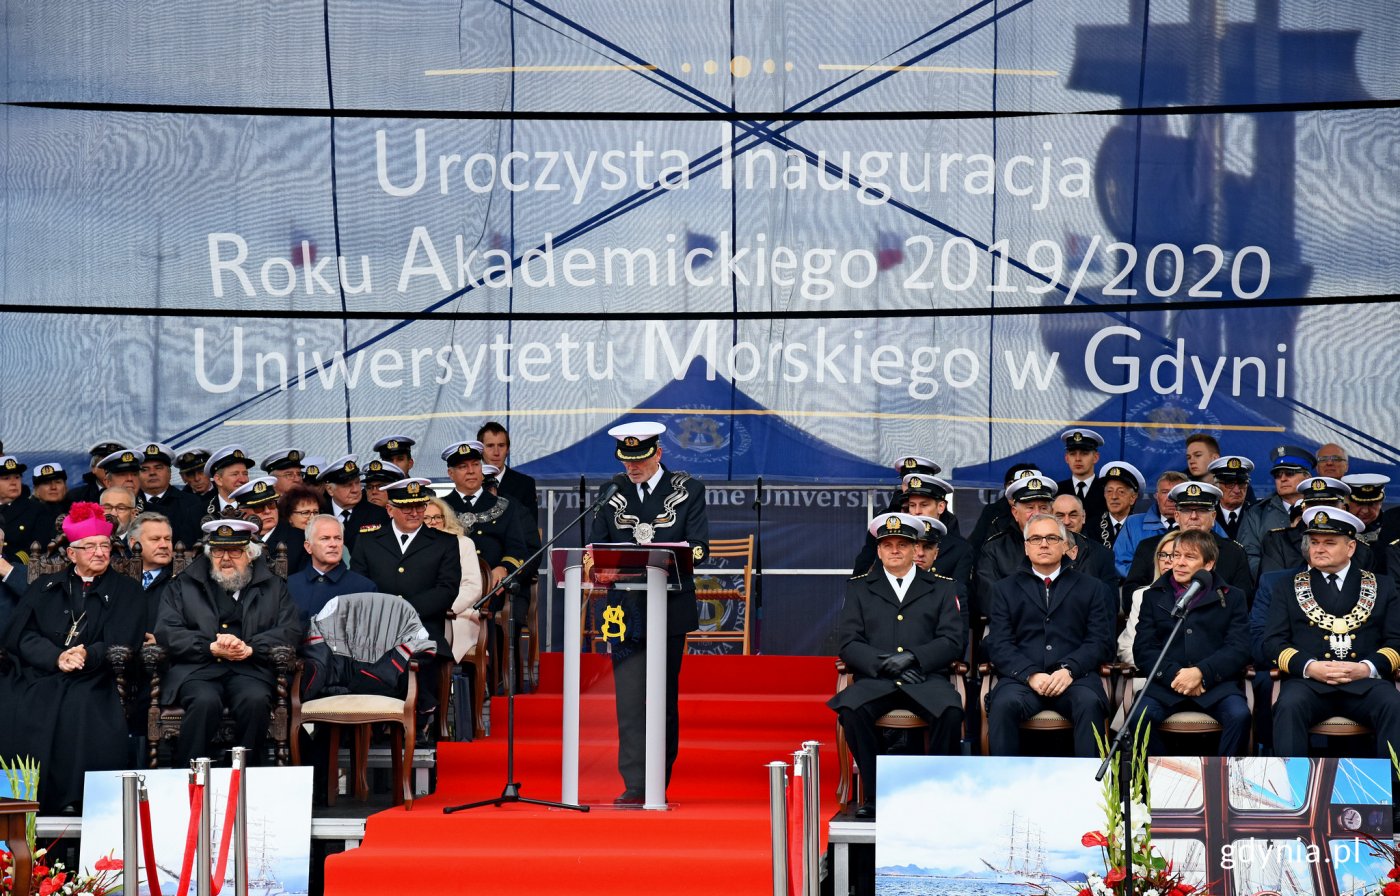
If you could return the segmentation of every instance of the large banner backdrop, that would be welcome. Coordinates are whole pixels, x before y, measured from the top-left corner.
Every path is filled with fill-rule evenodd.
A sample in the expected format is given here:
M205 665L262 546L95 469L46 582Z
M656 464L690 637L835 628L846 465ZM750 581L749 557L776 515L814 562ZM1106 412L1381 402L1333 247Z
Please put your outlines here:
M1353 471L1392 467L1400 457L1395 353L1400 317L1388 297L1400 280L1400 22L1392 0L864 0L476 0L437 2L5 3L4 117L0 117L0 437L12 454L70 457L101 437L211 446L238 441L260 456L286 444L331 457L399 431L424 442L422 472L442 475L437 449L493 417L508 422L522 469L550 479L614 472L606 440L590 437L625 415L662 416L706 477L875 482L902 450L934 455L962 485L997 482L1011 458L1056 459L1055 431L1077 421L1107 435L1103 458L1130 457L1150 475L1178 458L1186 432L1213 430L1229 450L1262 460L1273 443L1340 441L1354 453Z

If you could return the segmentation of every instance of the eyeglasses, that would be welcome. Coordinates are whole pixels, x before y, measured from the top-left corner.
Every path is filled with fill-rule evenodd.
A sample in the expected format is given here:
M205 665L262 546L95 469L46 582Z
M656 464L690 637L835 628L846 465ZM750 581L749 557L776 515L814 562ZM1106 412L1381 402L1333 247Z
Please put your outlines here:
M74 544L69 546L74 550L86 553L100 553L109 552L113 549L111 543L106 541L89 544Z
M1033 545L1053 545L1061 543L1066 539L1058 535L1034 535L1026 538L1026 543Z
M424 514L425 508L420 505L392 505L400 512L408 516Z
M441 514L435 514L431 515L425 514L424 517L423 522L428 525L441 524L445 522L445 517Z
M241 547L213 547L210 553L214 556L234 556L246 553L246 548Z
M297 510L293 511L288 515L295 517L310 517L315 515L318 511L315 509L307 509L305 510Z
M1319 455L1316 459L1318 463L1329 462L1343 462L1347 461L1347 457L1340 455Z
M1175 555L1169 551L1158 551L1155 557L1159 560L1172 560Z
M1173 561L1180 560L1200 560L1201 556L1197 553L1171 552L1167 558Z
M100 504L101 508L105 511L122 512L133 511L136 507L131 504Z

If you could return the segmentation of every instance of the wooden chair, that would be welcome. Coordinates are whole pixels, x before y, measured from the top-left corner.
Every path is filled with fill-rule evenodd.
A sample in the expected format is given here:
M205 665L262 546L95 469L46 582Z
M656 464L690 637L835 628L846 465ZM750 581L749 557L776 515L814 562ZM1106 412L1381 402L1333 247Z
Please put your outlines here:
M1164 735L1219 735L1223 728L1211 715L1195 710L1187 710L1171 714L1159 724L1157 731ZM1138 681L1137 674L1140 670L1126 664L1116 664L1115 668L1119 673L1122 684L1119 690L1121 694L1118 704L1125 724L1135 698L1135 691ZM1254 674L1253 668L1249 666L1246 671L1245 698L1252 720L1255 708L1252 681ZM1246 743L1253 744L1252 721Z
M722 588L717 576L704 576L696 578L696 599L698 603L711 605L715 611L716 626L724 618L724 602L739 602L742 606L742 627L737 629L699 629L689 632L686 637L686 651L695 643L739 643L743 654L751 654L751 592L753 567L754 537L752 533L742 538L728 539L714 539L710 541L709 559L743 559L742 570L735 570L721 575L740 579L738 588Z
M371 724L388 724L391 761L391 775L398 785L392 803L413 809L413 744L417 718L419 660L410 657L406 673L406 692L402 699L376 694L346 693L301 702L301 671L299 667L291 691L291 731L298 735L291 739L291 763L301 765L301 727L305 724L326 725L329 729L326 805L335 805L337 792L340 788L340 726L347 725L353 729L354 740L350 752L350 771L356 797L362 801L370 796L367 770L370 753ZM361 595L360 599L382 602L377 606L398 606L400 612L418 626L417 611L405 599L390 595ZM453 664L448 660L441 667L451 669ZM357 657L367 662L378 657ZM440 707L440 715L445 715L446 707Z
M473 731L475 737L485 737L484 711L488 672L488 646L490 630L490 619L484 613L475 644L464 657L461 668L470 670L473 714ZM441 741L451 737L448 715L452 700L452 677L458 665L450 661L440 661L438 665L437 687L438 691L438 736ZM477 556L483 583L490 582L490 570L483 559ZM461 725L463 720L457 718L454 724Z
M858 794L855 789L860 786L858 771L844 734L844 730L838 720L836 727L838 774L837 795L839 804L844 811L852 801L860 802L865 798L863 794ZM925 752L928 745L928 726L924 719L912 711L899 709L881 716L876 722L877 728L910 730L923 729ZM949 678L959 696L961 705L966 705L966 688L965 684L968 667L963 663L955 663L949 672ZM842 660L836 659L835 664L838 675L836 689L838 693L853 682L853 675ZM968 729L966 714L963 729L964 737Z
M161 742L177 737L184 718L184 709L175 705L165 706L161 704L161 676L169 667L168 651L161 644L146 644L141 651L141 658L150 682L150 701L147 712L148 767L157 768ZM276 677L267 735L274 752L276 765L285 766L290 762L290 709L289 696L292 678L301 665L294 648L289 646L277 646L270 651ZM226 712L215 740L227 742L232 740L232 719Z
M989 720L985 714L987 698L998 677L994 666L988 662L977 667L982 681L978 705L983 714L981 728L980 747L982 755L989 755ZM1054 710L1043 710L1020 723L1021 730L1030 732L1073 731L1072 721ZM1110 739L1109 723L1113 706L1118 705L1115 700L1116 670L1112 664L1102 664L1099 668L1099 673L1106 696L1110 714L1106 715L1102 733L1106 741Z
M1309 727L1308 734L1330 737L1368 737L1374 735L1374 729L1348 717L1338 715L1328 717ZM1281 687L1281 678L1278 668L1268 670L1273 684L1270 703L1271 708L1277 701ZM1400 687L1400 675L1397 675L1397 687Z

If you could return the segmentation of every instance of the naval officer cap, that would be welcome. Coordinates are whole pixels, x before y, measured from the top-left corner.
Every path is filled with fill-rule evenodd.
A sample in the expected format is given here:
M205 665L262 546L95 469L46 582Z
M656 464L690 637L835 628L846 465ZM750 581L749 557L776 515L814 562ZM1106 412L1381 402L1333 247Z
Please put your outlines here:
M659 436L667 430L662 423L651 421L639 421L618 425L608 430L608 435L616 440L615 455L619 460L630 462L644 461L656 455L659 450Z
M212 519L203 523L201 528L205 535L205 540L209 545L217 547L246 547L259 530L259 525L248 520L238 519Z
M106 439L96 443L89 448L88 453L93 460L103 458L114 452L124 449L127 446L116 440L110 439Z
M156 463L171 467L175 454L170 448L159 442L149 442L139 447L141 463Z
M938 544L941 538L947 534L947 527L939 520L933 517L919 515L912 517L921 528L918 541L927 544Z
M465 440L449 446L442 451L441 457L449 467L473 460L479 461L483 459L483 446L481 442L474 440Z
M1270 452L1271 468L1271 473L1276 473L1280 471L1311 473L1316 465L1316 458L1312 453L1298 446L1282 445L1276 447Z
M1093 430L1080 427L1065 429L1059 436L1064 444L1066 451L1097 451L1104 445L1105 441L1103 437Z
M1219 488L1209 483L1192 481L1179 483L1170 490L1168 497L1178 508L1195 507L1210 509L1216 509L1223 495Z
M1036 475L1029 475L1014 481L1006 489L1005 496L1016 502L1043 501L1052 501L1058 490L1057 484L1037 471L1032 471Z
M141 463L141 456L135 451L128 449L123 449L114 452L102 458L98 463L99 468L109 473L130 473L139 471Z
M405 507L425 504L434 496L430 480L421 478L403 478L390 483L384 486L384 490L390 504L399 507Z
M350 454L341 457L321 469L319 477L321 482L336 484L345 484L358 479L360 472L356 455Z
M271 473L283 470L303 467L304 454L299 449L287 448L276 452L270 455L261 462L260 466L263 471Z
M1136 492L1144 491L1146 485L1145 476L1133 465L1123 461L1116 461L1101 465L1097 475L1101 479L1107 481L1112 480L1120 482Z
M1313 476L1298 482L1297 493L1306 507L1315 504L1327 504L1338 505L1351 495L1351 488L1345 482L1331 477Z
M262 477L251 480L231 493L230 498L242 507L261 507L269 503L276 501L278 496L275 489L276 480L272 477Z
M1377 503L1383 501L1385 496L1384 488L1391 478L1381 474L1373 474L1362 473L1343 476L1341 480L1351 488L1351 501L1359 503Z
M894 469L902 476L906 476L912 473L919 473L931 477L937 476L942 470L941 466L929 458L915 455L905 455L895 460Z
M417 442L406 435L390 435L376 441L373 446L373 450L377 452L382 460L387 460L400 455L411 455L411 449Z
M491 464L483 463L482 468L483 479L486 483L499 484L499 480L500 468Z
M1330 507L1314 507L1303 510L1302 517L1305 533L1325 535L1340 535L1354 540L1357 533L1365 529L1365 524L1357 517L1343 509Z
M924 527L914 516L902 513L891 513L878 516L871 520L867 528L869 533L878 541L891 537L898 537L917 542L922 536Z
M319 483L322 469L326 466L326 459L321 456L313 456L309 455L304 457L302 461L303 479L304 483L311 485L315 485Z
M57 462L50 462L37 465L34 470L33 477L33 485L38 485L48 481L61 479L67 481L67 475L61 464Z
M23 464L15 457L11 455L0 456L0 477L18 476L28 469L27 465Z
M1208 467L1208 472L1214 476L1217 481L1242 484L1247 484L1255 464L1247 458L1240 456L1230 455L1220 457L1211 462Z
M953 489L952 485L944 480L928 475L920 473L911 473L903 477L902 482L905 495L924 495L937 500L946 500L948 495L952 493Z
M404 478L404 471L395 464L388 461L376 458L372 460L362 468L364 483L391 483Z
M211 476L223 468L237 464L242 464L247 468L253 465L253 459L241 445L230 445L216 450L205 464L205 473Z
M190 473L203 470L207 462L212 456L209 450L199 447L193 447L181 453L175 458L174 465L182 474Z

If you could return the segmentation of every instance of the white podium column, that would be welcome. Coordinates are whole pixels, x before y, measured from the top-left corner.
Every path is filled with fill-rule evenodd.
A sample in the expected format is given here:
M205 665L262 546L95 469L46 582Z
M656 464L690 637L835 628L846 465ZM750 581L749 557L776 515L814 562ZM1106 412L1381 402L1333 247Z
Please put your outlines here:
M645 779L645 809L668 809L666 799L666 690L667 569L649 564L647 568L646 635L648 647L646 652Z
M562 754L562 784L560 801L569 805L578 805L579 768L581 615L582 611L582 563L573 563L565 568L564 581L563 699Z

